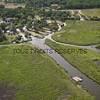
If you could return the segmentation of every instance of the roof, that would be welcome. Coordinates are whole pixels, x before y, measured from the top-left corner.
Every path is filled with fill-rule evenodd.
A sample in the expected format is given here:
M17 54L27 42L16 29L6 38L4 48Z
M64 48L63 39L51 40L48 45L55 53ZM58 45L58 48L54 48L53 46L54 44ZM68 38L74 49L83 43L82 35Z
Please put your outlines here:
M77 76L71 78L73 79L73 80L77 82L81 82L83 79Z

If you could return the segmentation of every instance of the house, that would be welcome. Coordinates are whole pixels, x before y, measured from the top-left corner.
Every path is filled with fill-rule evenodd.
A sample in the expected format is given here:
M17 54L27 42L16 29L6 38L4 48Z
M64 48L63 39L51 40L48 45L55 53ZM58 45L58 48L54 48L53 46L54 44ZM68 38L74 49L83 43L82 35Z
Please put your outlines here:
M16 19L12 18L5 18L5 22L9 24L10 23L11 23Z

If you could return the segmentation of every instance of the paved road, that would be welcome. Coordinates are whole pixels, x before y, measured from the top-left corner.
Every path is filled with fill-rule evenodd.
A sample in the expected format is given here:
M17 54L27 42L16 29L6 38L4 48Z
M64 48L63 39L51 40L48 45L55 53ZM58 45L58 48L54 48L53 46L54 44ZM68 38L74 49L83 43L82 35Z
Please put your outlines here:
M30 42L38 48L43 50L54 60L63 68L67 71L70 77L77 76L84 78L83 79L83 81L79 84L83 85L81 86L90 92L90 93L96 97L96 100L100 100L100 85L95 82L91 79L87 77L87 76L82 73L77 69L73 66L60 55L47 45L45 44L45 40L36 38L37 37L32 37L32 42Z

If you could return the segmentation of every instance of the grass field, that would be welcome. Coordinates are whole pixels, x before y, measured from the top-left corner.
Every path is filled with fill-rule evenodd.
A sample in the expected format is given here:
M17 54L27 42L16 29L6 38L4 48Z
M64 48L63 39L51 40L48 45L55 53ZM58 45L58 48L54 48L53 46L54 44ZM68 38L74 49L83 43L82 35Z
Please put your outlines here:
M100 84L100 54L90 50L82 49L69 46L61 45L58 44L49 40L46 40L46 43L51 47L56 50L58 50L56 51L60 54L68 61L74 66L80 70L82 72L86 74L86 75L94 80Z
M82 10L82 13L86 15L87 16L93 16L91 17L95 16L100 17L100 9L99 8L97 9L86 9Z
M76 87L74 83L72 83L67 75L67 73L65 73L63 69L62 69L51 59L46 55L44 54L35 53L31 51L33 47L25 45L22 45L18 46L14 46L4 47L0 47L0 93L2 93L2 97L1 95L0 98L2 100L94 100L94 97L90 96L87 92L78 87ZM8 89L9 91L9 95L7 94ZM1 88L2 86L2 90ZM3 92L4 91L6 92Z
M9 44L9 42L7 41L2 41L4 42L0 42L0 45Z
M54 34L53 39L60 42L73 44L80 45L89 45L96 44L100 43L100 22L90 21L68 21L66 22L67 24L66 28L65 26L64 29L62 31Z

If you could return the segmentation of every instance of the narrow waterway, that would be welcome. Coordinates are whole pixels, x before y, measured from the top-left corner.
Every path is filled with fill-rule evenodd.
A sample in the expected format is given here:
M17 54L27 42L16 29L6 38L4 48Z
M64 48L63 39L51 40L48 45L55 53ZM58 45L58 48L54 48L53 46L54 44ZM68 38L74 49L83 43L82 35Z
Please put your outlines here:
M51 34L47 36L43 39L41 39L34 37L32 37L32 39L31 43L34 45L38 48L44 50L51 58L57 62L57 64L58 64L65 69L68 73L70 77L77 76L82 77L83 81L79 83L82 85L83 89L84 87L88 92L89 90L89 94L90 93L96 97L96 100L100 100L100 85L95 82L91 79L86 76L86 75L82 73L77 69L73 66L60 55L47 45L45 43L45 38L46 40L49 36L49 40L51 38L52 34Z

